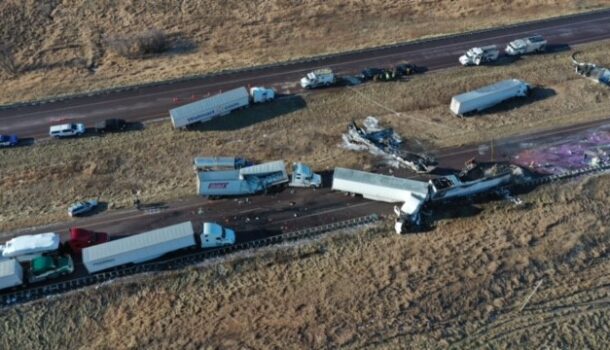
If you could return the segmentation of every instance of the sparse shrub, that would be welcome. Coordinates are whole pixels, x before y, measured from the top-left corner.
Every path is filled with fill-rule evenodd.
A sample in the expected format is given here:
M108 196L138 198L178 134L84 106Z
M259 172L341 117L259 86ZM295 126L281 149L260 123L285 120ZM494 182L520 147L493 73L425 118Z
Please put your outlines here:
M0 45L0 69L4 70L7 73L12 76L16 75L18 71L18 67L15 63L14 57L13 56L11 47L4 45Z
M128 35L118 35L110 37L107 41L109 48L121 56L133 59L136 58L141 58L149 55L162 53L168 49L169 43L167 36L161 31L157 29L151 29L144 32Z

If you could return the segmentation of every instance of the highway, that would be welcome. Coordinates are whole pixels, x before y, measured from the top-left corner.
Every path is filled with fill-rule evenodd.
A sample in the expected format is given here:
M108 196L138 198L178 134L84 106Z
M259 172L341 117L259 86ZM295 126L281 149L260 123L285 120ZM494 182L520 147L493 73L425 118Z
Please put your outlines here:
M251 85L274 86L280 93L296 93L301 92L296 83L307 72L318 67L330 67L340 74L353 74L368 66L386 66L402 61L408 61L431 70L435 70L458 65L457 57L467 49L476 45L496 44L503 48L510 40L534 34L541 34L549 40L549 51L563 50L575 45L610 38L610 10L528 23L473 33L438 38L388 47L334 55L313 60L283 64L270 67L254 68L239 72L215 74L200 78L171 84L88 97L83 97L51 103L0 110L0 133L7 134L15 133L22 137L46 137L50 125L68 121L83 122L90 127L97 121L109 118L121 118L133 121L149 121L168 117L168 110L177 106L208 95L240 86Z

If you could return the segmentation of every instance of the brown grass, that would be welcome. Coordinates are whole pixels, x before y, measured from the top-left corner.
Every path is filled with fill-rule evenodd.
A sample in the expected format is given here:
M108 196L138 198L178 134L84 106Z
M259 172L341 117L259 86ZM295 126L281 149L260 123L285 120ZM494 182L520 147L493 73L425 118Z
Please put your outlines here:
M397 236L387 227L378 227L359 234L336 234L317 241L259 251L210 262L187 270L108 286L55 299L41 301L0 312L3 348L186 348L256 348L376 348L495 348L572 348L605 349L610 323L608 280L610 237L610 219L605 213L609 211L610 176L606 175L542 188L524 197L528 209L504 202L482 205L482 214L473 218L454 218L441 221L433 231L419 235ZM535 284L542 279L542 285L522 312L518 311Z
M607 5L605 0L518 0L490 2L486 0L440 1L421 0L403 1L329 1L317 0L298 2L281 0L263 1L243 1L231 0L222 2L188 0L179 2L164 0L148 4L133 0L117 2L108 0L63 2L59 1L26 1L8 0L0 3L0 42L12 48L13 58L20 72L16 77L4 71L0 72L0 83L12 86L0 93L0 102L19 101L179 77L227 68L269 63L295 58L399 42L421 37L458 32L589 10ZM171 52L156 57L137 60L121 57L107 47L107 38L118 35L130 35L155 27L168 34L171 41Z
M260 161L279 159L307 162L320 171L342 166L368 169L376 161L367 155L339 148L340 138L350 120L360 120L368 115L374 115L393 127L408 140L416 139L431 148L453 146L516 134L607 117L609 89L574 75L569 65L568 52L559 55L531 56L511 66L465 69L451 69L428 75L418 76L407 82L367 84L359 87L284 99L238 112L201 126L199 131L183 132L173 131L169 123L151 125L142 131L73 140L52 141L30 147L0 150L0 207L0 229L4 230L65 220L65 206L76 199L100 196L100 200L109 201L111 209L131 205L133 190L140 190L144 201L166 201L195 194L194 174L191 170L192 157L200 155L239 155ZM459 92L510 77L520 77L535 85L555 91L555 95L517 108L494 112L462 120L452 115L448 108L450 96ZM586 46L587 58L610 66L607 42ZM399 111L399 116L388 111Z

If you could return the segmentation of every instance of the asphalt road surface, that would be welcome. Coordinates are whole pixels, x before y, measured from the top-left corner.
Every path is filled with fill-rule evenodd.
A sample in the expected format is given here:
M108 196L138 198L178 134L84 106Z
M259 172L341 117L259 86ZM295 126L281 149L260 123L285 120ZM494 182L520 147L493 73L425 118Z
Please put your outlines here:
M167 118L169 109L196 99L240 86L253 85L272 86L284 93L300 93L297 82L307 72L319 67L331 67L339 74L354 74L368 66L386 66L403 61L408 61L432 70L459 65L457 57L470 47L492 44L496 44L503 48L510 40L534 34L542 34L549 42L549 51L559 51L568 49L574 45L610 38L610 10L597 12L489 30L481 32L434 39L392 47L373 49L363 52L346 53L306 62L292 63L273 67L259 68L241 72L220 74L173 84L99 96L84 97L58 102L0 111L0 134L17 134L22 137L47 137L49 125L65 122L82 122L91 127L95 122L109 118L121 118L133 121L146 121Z

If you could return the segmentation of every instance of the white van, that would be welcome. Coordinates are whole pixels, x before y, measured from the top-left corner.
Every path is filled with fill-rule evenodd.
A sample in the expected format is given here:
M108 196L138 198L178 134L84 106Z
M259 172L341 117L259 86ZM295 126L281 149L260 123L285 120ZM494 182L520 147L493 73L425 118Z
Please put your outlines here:
M68 123L70 124L55 125L50 127L49 135L52 137L61 137L76 136L81 135L85 133L85 128L84 124L80 123Z

